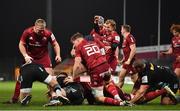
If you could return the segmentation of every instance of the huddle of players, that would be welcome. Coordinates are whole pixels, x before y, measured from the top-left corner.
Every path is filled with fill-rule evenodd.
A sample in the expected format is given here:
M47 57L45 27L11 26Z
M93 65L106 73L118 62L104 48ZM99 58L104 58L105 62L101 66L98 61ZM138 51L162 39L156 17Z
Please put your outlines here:
M122 49L123 51L123 58L120 62L122 65L122 69L119 75L119 81L118 86L113 82L111 76L115 71L118 64L118 57L119 51L120 37L115 30L116 30L116 25L115 20L109 19L104 22L104 18L100 16L94 16L94 27L90 34L90 35L84 37L82 34L78 33L74 34L71 38L71 42L73 43L73 48L71 53L74 57L73 76L69 76L65 73L62 73L55 78L51 75L48 74L46 69L38 63L33 61L29 62L21 67L21 76L20 74L21 82L21 104L25 105L29 103L31 96L30 94L32 86L33 81L37 80L44 83L49 84L50 88L50 92L48 93L50 96L50 102L44 105L49 106L65 104L81 104L86 97L89 103L89 104L100 103L112 105L125 106L125 105L132 106L133 104L144 103L149 101L161 95L162 95L161 104L177 104L177 98L175 94L178 88L178 80L174 73L169 70L168 68L157 66L151 63L146 62L142 60L135 59L136 47L135 39L130 33L132 28L128 25L121 25L121 33L123 37ZM124 79L127 74L129 74L134 78L135 84L132 92L129 94L124 93L121 89L124 83ZM91 83L83 83L78 80L79 75L86 71L90 75ZM51 36L52 41L54 40L54 36ZM59 56L55 59L60 60Z

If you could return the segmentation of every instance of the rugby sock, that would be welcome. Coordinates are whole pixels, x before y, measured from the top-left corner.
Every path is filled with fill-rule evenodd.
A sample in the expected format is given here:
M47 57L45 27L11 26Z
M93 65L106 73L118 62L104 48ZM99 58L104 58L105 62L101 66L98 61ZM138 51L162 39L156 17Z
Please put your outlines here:
M118 105L119 106L120 105L120 101L118 101L118 100L107 97L105 97L104 102L104 103L112 105Z
M164 89L162 89L160 90L148 92L149 93L145 94L144 98L145 96L145 100L146 102L152 100L161 95L164 93L166 93L166 90Z
M61 92L61 88L59 84L56 84L54 87L54 92L56 92L57 96L61 96L62 95Z
M12 98L13 101L18 101L20 93L20 87L21 85L19 81L16 81L16 83L13 97Z
M106 86L106 91L112 95L113 95L114 99L121 100L119 96L118 91L116 87L113 82L111 82L107 85L109 86Z
M126 94L124 94L122 90L121 89L121 88L116 87L116 88L118 91L118 93L120 97L122 100L126 100Z

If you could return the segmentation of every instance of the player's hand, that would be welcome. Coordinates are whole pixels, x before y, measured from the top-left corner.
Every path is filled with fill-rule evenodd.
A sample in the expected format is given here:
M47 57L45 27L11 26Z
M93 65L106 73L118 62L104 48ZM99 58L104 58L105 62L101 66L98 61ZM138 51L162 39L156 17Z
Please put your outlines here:
M71 56L74 57L75 55L75 49L72 49L71 52Z
M107 52L111 47L112 46L105 46L105 51Z
M73 80L72 76L68 76L68 77L64 79L64 83L67 84L73 82Z
M26 63L31 63L33 59L33 58L26 54L24 57Z
M160 56L165 56L166 54L166 52L160 52Z
M176 59L176 61L179 61L180 63L180 57L179 55Z
M96 15L94 17L94 23L100 25L98 26L102 26L104 23L104 18L102 16Z
M55 59L56 63L62 62L61 61L61 57L60 56L56 56Z
M129 59L124 63L128 65L129 65L131 61Z
M123 64L124 60L124 58L119 61L118 62L119 64Z

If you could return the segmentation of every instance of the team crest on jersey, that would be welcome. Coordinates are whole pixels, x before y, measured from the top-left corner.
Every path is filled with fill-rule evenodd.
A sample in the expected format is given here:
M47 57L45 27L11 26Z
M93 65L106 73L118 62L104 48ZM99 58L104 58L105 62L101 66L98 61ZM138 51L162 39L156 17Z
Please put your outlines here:
M45 37L43 37L42 40L45 41L48 39Z

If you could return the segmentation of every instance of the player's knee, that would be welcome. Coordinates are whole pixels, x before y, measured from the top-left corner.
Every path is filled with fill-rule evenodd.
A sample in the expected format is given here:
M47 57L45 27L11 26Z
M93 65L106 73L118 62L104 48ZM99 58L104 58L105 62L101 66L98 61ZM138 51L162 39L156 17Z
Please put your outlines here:
M98 102L103 103L104 101L104 97L95 97L96 102Z

